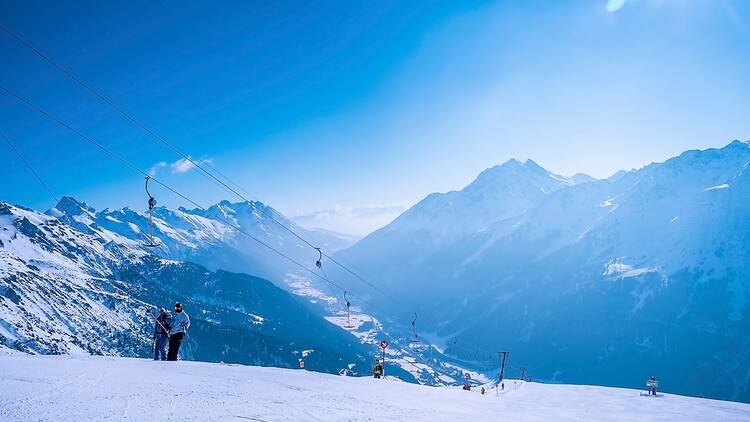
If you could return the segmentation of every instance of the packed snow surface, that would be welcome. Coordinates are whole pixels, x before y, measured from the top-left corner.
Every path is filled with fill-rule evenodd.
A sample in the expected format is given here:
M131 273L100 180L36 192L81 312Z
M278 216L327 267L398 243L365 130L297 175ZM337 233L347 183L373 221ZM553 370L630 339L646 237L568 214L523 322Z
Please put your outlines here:
M497 395L491 390L483 396L475 389L469 393L457 388L428 387L389 380L344 377L297 370L190 362L157 362L140 359L80 356L36 356L0 353L0 420L7 421L163 421L442 421L468 420L555 421L744 421L750 420L750 405L665 394L659 398L643 397L638 390L584 386L537 384L506 380L504 391Z

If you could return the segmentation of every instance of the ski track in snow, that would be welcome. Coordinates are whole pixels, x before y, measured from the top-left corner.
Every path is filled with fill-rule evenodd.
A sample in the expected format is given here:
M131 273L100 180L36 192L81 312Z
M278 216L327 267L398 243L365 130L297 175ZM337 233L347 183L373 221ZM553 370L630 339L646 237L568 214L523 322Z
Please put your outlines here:
M492 389L484 397L475 389L468 393L457 388L428 387L388 380L344 377L297 370L180 361L176 363L124 358L82 356L35 356L12 353L4 355L0 355L0 421L15 421L156 421L427 421L486 420L541 421L724 421L750 421L750 405L665 394L659 398L641 397L638 390L585 386L538 384L505 380L506 389L497 395Z

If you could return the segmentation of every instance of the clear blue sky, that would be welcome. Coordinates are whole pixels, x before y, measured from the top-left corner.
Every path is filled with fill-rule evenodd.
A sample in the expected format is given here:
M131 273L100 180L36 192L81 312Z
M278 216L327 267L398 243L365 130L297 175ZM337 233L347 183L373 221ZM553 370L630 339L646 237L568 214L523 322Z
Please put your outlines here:
M721 146L735 139L750 139L750 2L733 0L612 0L550 1L415 2L361 1L279 2L58 2L6 1L0 4L0 21L52 57L196 159L209 160L255 196L290 215L342 207L383 206L415 202L431 192L462 188L483 169L511 158L531 158L551 170L568 175L581 171L600 177L667 158L687 149ZM207 204L230 196L193 171L180 173L168 165L179 159L5 34L0 32L0 81L148 170L163 161L156 174ZM7 134L58 194L73 195L98 207L145 206L141 177L5 94L0 94L0 130ZM0 198L43 210L53 202L4 144L0 143ZM155 190L161 204L186 206L169 194Z

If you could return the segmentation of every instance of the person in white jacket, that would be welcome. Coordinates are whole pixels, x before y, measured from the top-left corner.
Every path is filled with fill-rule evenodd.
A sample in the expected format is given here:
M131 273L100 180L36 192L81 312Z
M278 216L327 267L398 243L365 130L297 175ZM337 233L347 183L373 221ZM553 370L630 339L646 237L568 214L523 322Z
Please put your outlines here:
M167 355L167 361L176 361L177 359L179 350L185 334L190 326L190 320L187 314L183 309L179 302L174 305L175 312L172 317L171 326L169 334L169 347Z

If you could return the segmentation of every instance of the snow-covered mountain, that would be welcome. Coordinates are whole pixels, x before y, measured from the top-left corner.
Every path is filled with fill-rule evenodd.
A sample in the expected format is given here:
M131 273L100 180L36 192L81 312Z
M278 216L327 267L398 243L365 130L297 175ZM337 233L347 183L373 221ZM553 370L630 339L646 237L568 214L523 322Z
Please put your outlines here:
M0 202L0 343L22 350L40 353L66 353L85 350L108 354L116 349L125 355L135 354L135 343L148 343L141 327L148 323L146 314L138 316L137 312L145 305L126 294L122 282L106 279L111 265L121 262L139 262L146 254L136 249L111 248L103 239L82 233L52 217Z
M524 213L543 198L563 188L575 185L573 180L551 173L530 160L523 162L511 160L504 164L485 170L470 184L460 191L431 194L405 212L390 224L376 231L340 255L373 274L388 289L398 286L399 292L406 294L424 294L423 290L426 286L415 279L428 279L435 275L454 271L450 266L446 268L440 255L449 249L465 250L463 243L476 233L486 231L494 224Z
M391 293L388 299L372 297L395 315L420 308L422 327L444 345L455 339L472 347L454 348L456 355L473 355L475 345L486 350L506 349L539 377L553 381L638 386L648 374L661 374L677 392L750 401L750 320L747 316L750 266L750 149L747 143L736 141L723 148L686 152L675 158L600 180L576 176L576 181L555 176L531 162L523 164L513 161L486 171L463 191L430 195L388 226L338 254L340 258L369 274Z
M294 265L246 235L246 233L312 267L318 254L282 226L286 226L307 240L330 252L352 245L353 239L330 232L303 229L269 206L257 201L234 203L223 201L204 210L179 208L175 211L165 207L155 207L153 222L154 242L160 246L153 249L153 253L164 258L198 263L212 270L220 269L259 275L274 281L282 288L288 287L283 281L287 273L297 269ZM120 244L133 245L147 243L149 230L148 214L128 208L97 211L87 205L69 197L63 197L55 210L62 213L61 220L86 233L95 233L110 241Z
M460 191L432 194L407 211L386 227L366 239L369 242L376 238L387 237L389 233L411 232L417 234L431 235L431 239L439 244L461 235L482 229L493 223L522 213L542 198L564 187L575 185L573 180L548 172L530 159L523 163L516 160L511 160L501 165L485 170L470 184Z
M192 326L182 354L187 359L234 362L291 367L297 366L299 358L304 356L308 368L331 372L350 367L354 373L369 371L369 351L353 336L323 318L303 301L261 278L223 271L212 272L199 265L164 259L154 255L137 240L131 240L102 227L115 212L96 216L90 208L66 198L61 203L56 217L0 202L0 344L29 353L53 354L86 352L96 354L127 356L148 356L153 326L149 311L181 301L192 318ZM109 220L116 228L125 223ZM199 220L204 228L211 226Z

